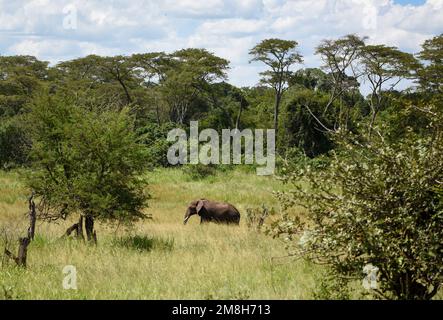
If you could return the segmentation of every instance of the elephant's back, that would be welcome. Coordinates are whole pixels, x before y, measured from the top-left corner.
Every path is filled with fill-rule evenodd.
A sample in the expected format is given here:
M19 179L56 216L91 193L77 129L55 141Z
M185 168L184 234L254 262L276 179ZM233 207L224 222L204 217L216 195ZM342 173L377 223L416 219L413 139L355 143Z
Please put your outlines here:
M226 214L234 218L235 217L241 218L240 217L240 213L238 209L233 205L229 203L217 202L217 206L219 206L223 208L224 209L222 211L225 216Z

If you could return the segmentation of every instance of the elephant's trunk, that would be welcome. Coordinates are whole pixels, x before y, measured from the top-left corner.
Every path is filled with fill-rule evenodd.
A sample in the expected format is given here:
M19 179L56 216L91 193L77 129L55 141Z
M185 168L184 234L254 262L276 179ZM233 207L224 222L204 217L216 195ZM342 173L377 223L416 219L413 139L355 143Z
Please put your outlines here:
M184 224L185 226L191 216L190 212L189 211L188 209L184 217Z

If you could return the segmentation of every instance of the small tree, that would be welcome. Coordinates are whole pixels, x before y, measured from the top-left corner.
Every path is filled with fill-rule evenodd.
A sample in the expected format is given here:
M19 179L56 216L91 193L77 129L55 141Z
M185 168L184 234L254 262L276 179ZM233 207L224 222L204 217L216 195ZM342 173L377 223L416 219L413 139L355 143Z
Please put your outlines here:
M77 105L69 99L45 95L36 99L27 118L27 126L32 142L31 156L33 160L33 169L27 185L35 191L35 196L41 199L41 216L45 219L53 220L64 219L75 212L81 215L77 231L82 229L83 219L88 240L95 240L94 219L106 220L131 221L145 217L142 212L148 196L144 191L145 182L142 178L145 168L145 148L136 142L136 138L133 132L133 121L126 110L118 111L92 111Z
M335 136L335 140L341 151L332 153L331 164L317 171L309 162L297 168L288 167L283 179L294 186L294 191L278 194L285 207L300 205L308 210L306 220L295 219L288 216L274 225L275 235L285 235L288 240L298 240L293 253L316 262L329 265L338 277L364 279L363 268L370 264L378 268L378 288L372 291L376 296L397 299L430 299L436 294L443 280L443 202L439 194L438 187L443 180L443 130L441 118L429 110L433 125L432 135L420 138L411 135L402 141L390 142L378 135L368 139L338 132Z

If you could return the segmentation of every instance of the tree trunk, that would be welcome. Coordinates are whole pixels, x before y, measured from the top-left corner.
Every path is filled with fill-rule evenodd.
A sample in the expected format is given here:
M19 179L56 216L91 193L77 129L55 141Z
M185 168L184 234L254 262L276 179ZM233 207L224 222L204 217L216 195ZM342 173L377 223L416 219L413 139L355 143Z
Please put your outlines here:
M240 129L239 127L242 113L243 109L243 106L241 102L240 103L240 108L239 112L237 116L235 127L235 129Z
M275 137L276 141L275 142L276 153L277 155L278 143L278 124L279 110L281 99L281 93L277 92L276 95L274 111L274 123Z
M85 227L87 238L88 241L91 242L97 243L96 233L94 229L94 219L92 216L88 215L85 218Z
M20 246L19 244L19 249L17 258L18 260L17 262L18 266L22 266L22 267L26 268L27 254L27 248L30 243L30 238L26 237L24 238L20 238L19 240Z
M132 99L127 88L122 79L119 78L117 79L120 84L122 87L125 93L127 101L128 104L132 103Z
M30 241L34 240L35 233L36 215L35 204L33 200L34 194L32 194L29 199L29 213L30 225L28 229L28 237Z
M76 231L76 237L81 240L84 240L83 229L83 217L84 216L80 215L79 221L67 229L64 235L65 236L70 236L72 232Z
M159 127L161 124L160 114L159 105L157 101L156 104L156 113L157 123Z
M80 215L79 222L78 222L76 231L76 235L78 239L84 240L83 227L83 217L84 216Z
M6 256L7 256L15 261L15 262L18 266L26 268L27 256L27 248L30 243L30 239L27 237L23 238L19 238L19 245L18 254L16 258L6 247L4 252Z
M376 109L373 109L372 112L369 126L368 131L368 138L370 139L372 136L373 127L375 123L375 122L378 112Z

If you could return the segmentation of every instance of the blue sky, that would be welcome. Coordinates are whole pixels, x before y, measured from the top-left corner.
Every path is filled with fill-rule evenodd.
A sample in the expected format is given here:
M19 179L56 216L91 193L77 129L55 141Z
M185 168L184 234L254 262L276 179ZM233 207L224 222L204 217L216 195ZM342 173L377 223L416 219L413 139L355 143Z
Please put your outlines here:
M382 43L398 47L409 52L417 52L424 40L443 32L443 0L241 0L80 0L0 0L0 55L28 54L53 63L90 54L109 55L156 51L168 52L187 47L203 47L231 61L229 81L237 86L254 85L258 82L258 73L264 68L258 63L249 64L248 50L262 39L272 37L297 40L305 63L298 67L316 67L321 63L314 53L315 47L322 39L339 37L352 32L369 37L369 43Z
M421 5L425 3L427 1L423 0L396 0L393 2L403 5L408 5L406 4L417 5Z

